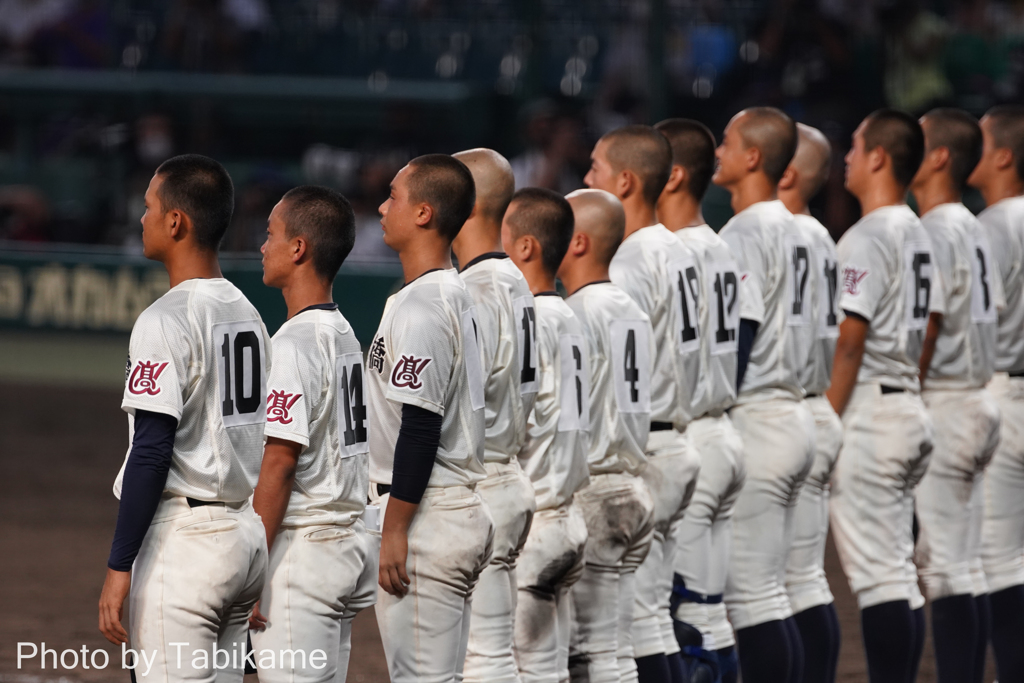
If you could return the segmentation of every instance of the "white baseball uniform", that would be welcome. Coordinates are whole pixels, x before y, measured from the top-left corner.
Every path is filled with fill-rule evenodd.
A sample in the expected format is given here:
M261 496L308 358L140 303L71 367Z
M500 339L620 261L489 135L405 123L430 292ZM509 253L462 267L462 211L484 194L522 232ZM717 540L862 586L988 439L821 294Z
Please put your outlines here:
M908 600L913 610L923 605L913 561L912 529L914 490L927 468L933 444L933 426L919 395L918 364L921 342L930 312L944 312L946 302L928 234L911 208L902 204L882 207L867 214L844 234L837 247L841 283L840 310L867 319L869 326L856 385L843 415L844 440L833 476L830 507L833 536L846 574L861 609L888 602Z
M698 307L699 280L695 256L661 223L635 231L624 239L610 265L611 280L629 295L650 318L655 342L651 384L651 412L652 428L645 448L649 463L642 475L654 501L654 535L651 548L636 574L636 597L632 638L636 658L678 652L669 606L672 587L676 527L692 497L700 465L700 458L685 430L693 418L690 397L700 378L700 349Z
M989 590L994 593L1012 586L1024 584L1024 336L1021 332L1024 327L1024 196L1001 200L981 213L979 219L989 240L993 261L997 264L1006 306L998 313L994 373L989 388L1001 411L1001 439L985 475L985 507L982 538L982 560Z
M571 590L577 628L570 646L570 677L596 683L638 680L631 635L636 571L649 549L653 533L653 502L640 475L648 465L644 451L650 426L650 390L653 332L648 317L626 293L609 281L599 281L581 287L566 302L581 322L589 351L590 399L588 459L591 483L577 492L574 500L585 518L588 532L583 575Z
M680 603L672 616L700 630L705 650L721 649L735 644L734 634L727 618L723 597L732 544L732 512L746 475L741 439L726 411L736 400L737 347L740 313L740 272L729 246L707 225L679 229L675 234L696 255L699 331L701 347L701 371L698 383L692 393L692 413L696 416L688 428L690 438L701 458L701 466L693 497L678 528L678 545L674 565L675 573L684 581L686 594L675 596Z
M364 369L361 347L350 325L334 304L308 308L286 321L274 336L265 435L301 445L292 491L280 530L271 549L268 580L261 595L260 612L269 619L265 630L251 632L253 650L278 652L300 644L310 653L317 649L326 653L326 666L314 667L308 658L260 670L261 679L269 683L344 682L347 672L339 667L350 649L351 621L358 611L375 603L376 592L360 595L360 578L371 564L370 576L376 573L380 537L368 534L360 518L365 507L368 484L368 418L363 381Z
M395 448L401 425L403 404L410 404L442 416L440 441L427 487L408 532L407 572L411 582L404 597L395 597L379 588L376 612L392 681L459 681L466 653L472 592L481 573L490 560L493 529L490 514L474 488L484 476L483 457L484 427L484 384L474 301L455 269L428 271L390 297L368 355L366 372L371 425L369 435L371 484L371 500L391 483ZM390 494L380 497L381 514L385 516Z
M807 363L800 374L800 380L806 394L806 402L815 420L815 454L811 469L799 494L794 512L793 538L786 570L786 586L793 612L798 613L815 606L832 604L833 600L824 568L824 555L829 523L830 480L842 442L842 423L824 394L830 385L832 366L839 327L844 315L838 307L838 275L835 244L827 229L811 215L794 214L794 222L805 234L811 250L808 295L812 308L811 325L814 335Z
M193 657L192 650L244 651L248 616L260 595L268 567L264 528L249 502L260 469L263 431L267 405L266 378L270 368L270 340L258 313L239 290L225 279L190 279L175 286L142 313L133 328L122 409L129 413L130 439L136 409L169 415L178 420L170 467L162 499L133 566L129 608L129 646L156 656L146 677L141 667L136 672L139 679L174 681L242 676L241 658L218 670L213 657ZM114 484L114 494L120 498L124 465ZM174 642L189 642L188 650L170 645Z
M485 427L484 456L486 476L477 486L477 491L490 511L495 527L492 560L481 575L474 595L464 679L468 683L516 683L519 679L513 652L514 621L517 587L515 567L529 530L536 504L531 482L518 463L517 455L526 439L527 416L532 408L537 392L536 320L533 296L523 275L504 253L489 253L467 263L460 274L476 304L485 382Z
M557 683L568 678L568 658L570 623L569 589L582 575L587 529L583 516L573 499L576 492L588 484L587 454L589 447L589 351L580 321L556 292L546 292L535 296L538 392L528 422L526 442L518 458L532 481L536 497L536 513L517 568L518 598L515 622L515 648L523 683Z
M720 234L735 255L741 276L740 318L758 323L743 383L730 417L743 440L747 478L735 504L733 523L733 552L724 593L730 620L737 630L791 617L792 613L783 581L793 529L793 512L799 491L813 462L814 421L804 401L800 379L814 338L812 297L807 287L811 269L811 245L780 200L757 202L730 219Z

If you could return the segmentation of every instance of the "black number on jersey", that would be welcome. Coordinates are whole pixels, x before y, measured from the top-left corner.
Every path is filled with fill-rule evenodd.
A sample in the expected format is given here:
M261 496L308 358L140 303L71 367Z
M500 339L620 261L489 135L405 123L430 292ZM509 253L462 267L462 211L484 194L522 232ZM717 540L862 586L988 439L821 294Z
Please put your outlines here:
M828 300L828 310L826 318L826 325L833 328L837 323L837 313L835 308L837 289L837 262L825 260L823 272L825 280L827 284Z
M716 335L716 342L721 343L736 340L736 330L726 326L726 313L731 314L737 299L738 290L736 273L730 272L724 272L715 276L714 288L718 305L718 317ZM726 299L729 300L726 306Z
M922 274L923 266L931 264L931 258L929 253L925 252L915 252L913 258L913 266L915 282L914 297L914 304L912 312L913 319L922 319L928 316L931 283L930 278Z
M531 355L531 349L533 345L533 331L535 327L535 312L533 307L524 307L521 323L523 332L523 347L521 375L521 385L536 381L536 367L535 362Z
M582 356L579 347L573 344L572 351L576 368L575 379L577 406L577 410L578 416L582 416L582 382L580 376L580 372L582 369Z
M340 387L343 398L343 410L345 426L343 437L345 446L351 446L358 443L365 443L367 439L367 430L366 425L367 409L363 399L363 375L361 363L357 362L350 367L343 367Z
M990 292L987 279L988 275L984 251L980 248L976 248L976 254L979 262L980 270L980 283L982 287L983 301L983 311L987 312L990 308Z
M792 257L793 272L794 298L792 304L792 314L797 315L802 315L804 305L806 286L809 273L809 257L807 247L801 245L793 246Z
M698 277L695 268L691 266L685 269L685 281L683 272L679 272L677 285L681 295L681 307L683 320L682 337L683 342L691 341L697 338L696 320L691 320L690 309L687 298L688 292L693 304L693 309L696 313L698 304L697 297Z
M262 361L258 336L252 331L241 331L234 335L233 343L229 334L224 334L221 350L224 366L224 396L222 402L222 416L230 416L236 414L251 414L258 411L262 397L260 388ZM250 387L244 387L245 376L244 352L246 348L250 348Z
M637 367L635 332L633 329L629 329L626 338L624 360L625 381L629 386L630 398L632 403L637 403L639 399L639 389L637 385L641 376Z

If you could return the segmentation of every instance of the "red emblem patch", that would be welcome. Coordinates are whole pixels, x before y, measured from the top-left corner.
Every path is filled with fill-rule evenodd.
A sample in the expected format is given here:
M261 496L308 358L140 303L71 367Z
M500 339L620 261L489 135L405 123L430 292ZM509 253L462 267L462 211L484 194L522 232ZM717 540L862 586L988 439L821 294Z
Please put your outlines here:
M851 267L847 267L843 269L843 284L844 292L851 295L856 295L860 293L858 289L860 282L868 275L868 270L863 270Z
M294 419L290 416L289 412L292 407L302 395L297 393L291 394L278 390L272 390L268 395L267 422L278 422L282 424L290 424Z
M417 358L411 355L403 355L395 365L391 377L391 383L396 387L407 387L411 389L417 390L421 388L420 374L431 361L431 358Z
M129 378L128 385L128 390L132 393L138 395L144 394L153 395L159 394L161 390L157 383L158 379L169 363L165 362L160 363L149 361L140 361L133 370Z

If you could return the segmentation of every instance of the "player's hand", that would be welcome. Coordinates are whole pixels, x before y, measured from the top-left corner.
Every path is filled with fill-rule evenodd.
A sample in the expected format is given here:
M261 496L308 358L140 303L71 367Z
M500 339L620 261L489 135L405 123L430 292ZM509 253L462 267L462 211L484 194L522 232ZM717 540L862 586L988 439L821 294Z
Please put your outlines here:
M258 601L255 605L249 619L249 627L251 630L262 631L266 628L268 622L267 618L259 611L260 602Z
M110 642L116 644L128 643L128 634L121 622L123 611L123 604L129 592L131 583L131 573L116 571L108 568L99 603L99 629Z
M408 550L408 539L406 533L398 530L385 530L382 535L379 568L379 584L388 593L397 597L401 597L407 594L410 581L407 574L406 565Z

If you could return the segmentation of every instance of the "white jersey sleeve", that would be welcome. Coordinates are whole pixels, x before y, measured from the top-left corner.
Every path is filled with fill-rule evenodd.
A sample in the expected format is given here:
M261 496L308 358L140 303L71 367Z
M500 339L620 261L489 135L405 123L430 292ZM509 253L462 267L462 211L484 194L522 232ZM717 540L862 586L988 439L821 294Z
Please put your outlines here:
M1004 297L1003 306L998 310L995 367L996 372L1024 372L1024 336L1021 332L1024 327L1024 196L1003 199L982 212L979 217L992 254L993 274L997 271Z

